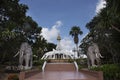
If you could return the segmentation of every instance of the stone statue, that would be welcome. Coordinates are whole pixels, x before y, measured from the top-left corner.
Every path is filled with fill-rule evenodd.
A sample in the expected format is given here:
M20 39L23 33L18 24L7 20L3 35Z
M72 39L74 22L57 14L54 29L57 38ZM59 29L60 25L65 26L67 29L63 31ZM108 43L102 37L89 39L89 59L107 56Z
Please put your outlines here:
M32 49L30 45L26 42L25 42L21 44L20 49L16 55L13 57L16 57L19 53L19 68L22 70L23 69L27 70L25 69L31 69L32 67ZM25 61L25 66L23 66L23 62Z
M100 53L98 45L96 43L92 43L92 45L88 47L87 55L88 59L87 57L88 61L88 67L92 66L96 66L99 65L100 61L100 58L103 58ZM96 60L96 65L95 63Z

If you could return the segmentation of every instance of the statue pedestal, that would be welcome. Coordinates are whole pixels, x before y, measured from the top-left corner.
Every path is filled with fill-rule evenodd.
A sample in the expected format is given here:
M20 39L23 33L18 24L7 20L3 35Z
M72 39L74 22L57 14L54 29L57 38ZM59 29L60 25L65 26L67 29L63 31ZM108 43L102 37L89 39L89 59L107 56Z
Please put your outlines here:
M24 69L27 70L32 68L33 67L24 66Z
M22 70L28 70L32 68L33 67L23 66L19 66L19 69Z

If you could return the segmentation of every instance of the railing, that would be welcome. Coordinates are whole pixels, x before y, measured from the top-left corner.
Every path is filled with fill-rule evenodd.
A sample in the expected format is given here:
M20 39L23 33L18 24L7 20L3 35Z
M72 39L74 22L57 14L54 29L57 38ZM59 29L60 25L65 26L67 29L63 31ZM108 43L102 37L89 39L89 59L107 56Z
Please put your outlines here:
M42 67L42 71L44 72L45 67L47 63L47 61L45 61Z
M78 71L78 65L76 61L74 61L74 64L76 68L76 71Z

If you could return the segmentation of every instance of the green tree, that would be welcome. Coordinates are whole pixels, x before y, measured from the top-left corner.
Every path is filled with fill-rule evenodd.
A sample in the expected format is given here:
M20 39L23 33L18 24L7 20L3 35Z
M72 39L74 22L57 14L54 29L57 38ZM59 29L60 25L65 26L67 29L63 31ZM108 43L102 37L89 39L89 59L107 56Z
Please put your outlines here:
M111 27L117 31L120 32L120 26L119 28L120 24L119 25L120 21L120 0L106 0L106 4L107 2L106 6L105 10L106 9L107 16L109 17L109 21L108 19L110 26L108 27ZM101 13L103 12L102 10Z
M18 1L20 0L0 0L0 62L4 62L3 63L7 61L10 61L17 52L19 49L22 42L28 42L32 43L36 41L35 40L39 37L41 33L42 27L39 27L37 23L31 18L33 17L27 16L26 17L26 13L28 9L27 5L22 4ZM43 42L42 44L44 44Z
M25 17L26 17L26 12L28 8L26 5L22 4L19 3L19 0L0 0L0 51L1 49L0 54L0 60L1 60L0 62L2 62L6 59L10 59L11 57L16 51L15 49L19 46L17 45L16 47L16 44L18 44L16 40L19 35L13 30L17 27L21 27L21 25L23 25Z
M56 45L53 43L48 43L47 47L48 51L51 51L56 48Z
M43 36L39 36L38 38L37 36L35 43L33 44L34 50L33 48L34 54L35 55L36 55L38 60L42 58L41 57L44 55L44 51L46 47L47 49L47 42Z
M33 47L34 54L37 56L37 60L41 59L41 58L46 52L54 50L52 49L56 47L56 45L52 43L48 43L44 37L43 36L39 36L38 38L37 36L35 43L33 45L34 49Z
M73 26L70 31L69 33L73 38L74 36L74 43L76 44L77 54L78 52L78 44L79 40L78 35L82 35L83 33L80 28L79 26ZM79 57L79 54L78 55Z
M120 24L119 25L120 21L120 0L106 0L106 7L102 9L101 10L98 14L94 17L93 18L90 22L86 24L86 26L90 31L91 36L93 37L93 41L98 43L100 47L100 48L102 51L104 46L104 49L105 47L104 52L100 52L104 54L103 55L108 58L107 56L109 52L110 55L112 55L112 61L115 63L119 62L119 58L120 56L118 47L120 47L120 37L119 39L120 33L120 26L119 28ZM109 58L111 58L110 56Z

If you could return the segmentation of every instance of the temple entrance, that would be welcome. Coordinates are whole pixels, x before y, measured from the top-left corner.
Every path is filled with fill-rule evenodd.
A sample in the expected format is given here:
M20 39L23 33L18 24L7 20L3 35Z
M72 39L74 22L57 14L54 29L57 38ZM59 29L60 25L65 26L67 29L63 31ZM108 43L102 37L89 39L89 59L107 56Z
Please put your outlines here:
M55 59L63 59L63 54L55 54L56 58L55 56Z
M45 53L41 59L56 59L54 60L59 59L57 60L62 59L75 59L73 58L74 52L72 52L64 50L63 49L60 43L61 39L60 35L58 35L57 40L58 42L55 50L54 48L53 51L48 51L50 52Z

